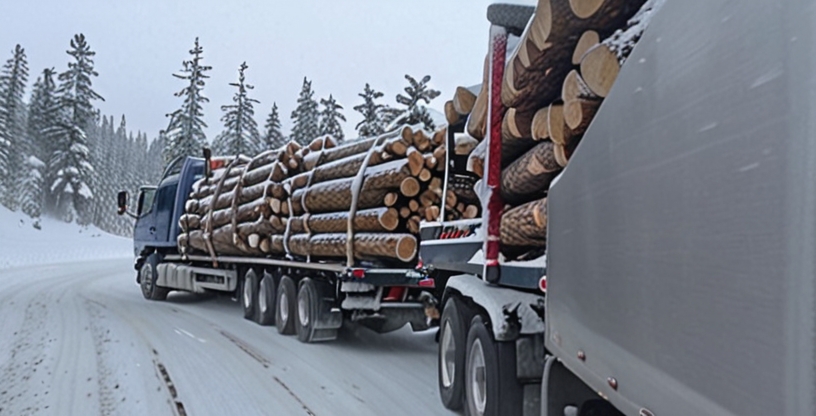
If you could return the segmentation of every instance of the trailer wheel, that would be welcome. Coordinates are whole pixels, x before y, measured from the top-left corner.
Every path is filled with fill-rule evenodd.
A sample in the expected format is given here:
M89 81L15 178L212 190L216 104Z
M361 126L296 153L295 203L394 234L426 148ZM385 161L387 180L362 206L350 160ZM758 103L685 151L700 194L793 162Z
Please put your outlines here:
M254 320L256 311L256 307L258 295L259 279L255 270L250 268L247 271L244 276L241 296L241 300L243 311L244 319Z
M151 253L145 260L141 266L139 273L140 287L144 298L150 300L165 300L170 290L156 285L158 277L157 266L159 262L159 255L155 253Z
M515 356L514 343L502 343L496 342L484 322L483 318L477 315L472 321L467 338L467 352L465 372L465 415L476 416L520 415L523 398L521 394L522 388L515 376Z
M283 276L280 280L277 290L277 295L275 321L278 332L285 335L291 335L295 333L296 305L296 287L294 281L288 276Z
M275 322L277 291L276 292L277 286L274 277L270 274L265 272L263 277L259 283L258 300L256 307L256 321L258 324L266 326L273 325Z
M456 296L452 296L446 302L439 323L438 366L438 387L443 405L450 410L459 410L463 407L464 395L464 371L467 335L467 323L471 321L473 313L467 305Z
M314 281L310 278L304 278L299 285L297 300L297 313L296 330L298 339L302 342L309 343L313 341L315 330L315 321L317 317L317 303L319 299L317 295L317 290Z

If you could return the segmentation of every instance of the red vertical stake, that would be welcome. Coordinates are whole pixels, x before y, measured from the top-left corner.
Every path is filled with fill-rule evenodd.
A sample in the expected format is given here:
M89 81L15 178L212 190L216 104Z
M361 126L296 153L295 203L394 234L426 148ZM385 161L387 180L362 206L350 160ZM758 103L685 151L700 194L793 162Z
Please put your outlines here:
M484 278L491 283L499 280L499 268L500 226L503 207L503 203L500 192L501 178L501 130L502 120L506 109L502 103L501 92L506 62L507 40L507 32L505 28L493 25L490 32L490 59L488 121L489 128L487 132L488 148L486 164L487 168L486 182L487 196L487 208L485 214L485 219L487 223L487 238L485 242L485 263Z

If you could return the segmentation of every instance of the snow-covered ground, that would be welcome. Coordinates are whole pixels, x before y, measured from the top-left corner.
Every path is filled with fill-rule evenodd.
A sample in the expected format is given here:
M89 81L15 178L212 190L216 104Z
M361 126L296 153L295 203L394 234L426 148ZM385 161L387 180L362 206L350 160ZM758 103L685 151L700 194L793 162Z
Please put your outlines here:
M95 227L81 227L75 224L69 224L49 218L41 218L39 230L35 228L32 219L20 212L13 212L0 205L0 270L23 266L95 259L125 258L133 255L132 240L108 234Z

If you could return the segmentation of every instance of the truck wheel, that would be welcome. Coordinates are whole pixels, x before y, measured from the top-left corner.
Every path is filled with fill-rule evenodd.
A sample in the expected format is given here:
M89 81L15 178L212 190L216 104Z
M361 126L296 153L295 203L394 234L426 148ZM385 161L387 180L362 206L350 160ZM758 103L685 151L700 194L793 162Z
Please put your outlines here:
M256 322L261 325L267 326L275 324L275 303L277 296L277 286L274 277L270 274L265 272L264 275L259 284L258 299L256 310Z
M443 405L450 410L459 410L463 407L464 391L464 371L467 335L467 323L471 321L473 313L467 305L457 297L453 296L446 301L439 323L438 368L438 387Z
M244 275L241 298L243 313L245 319L254 320L256 306L258 295L259 279L255 270L250 268Z
M286 335L291 335L295 333L296 307L296 289L294 281L288 276L283 276L280 280L277 290L277 298L276 305L275 322L279 333Z
M159 255L155 253L151 253L144 261L140 269L140 274L139 278L140 282L140 287L144 298L150 300L165 300L169 292L169 289L157 286L156 284L158 277L157 266L159 262Z
M296 327L297 337L301 342L308 343L313 341L315 329L315 321L317 317L317 303L319 299L314 281L308 277L301 280L299 287L297 299L297 316Z
M522 388L515 376L515 354L514 343L499 343L494 340L482 317L477 315L472 321L467 338L467 351L465 371L465 415L476 416L520 415L523 398L521 394Z

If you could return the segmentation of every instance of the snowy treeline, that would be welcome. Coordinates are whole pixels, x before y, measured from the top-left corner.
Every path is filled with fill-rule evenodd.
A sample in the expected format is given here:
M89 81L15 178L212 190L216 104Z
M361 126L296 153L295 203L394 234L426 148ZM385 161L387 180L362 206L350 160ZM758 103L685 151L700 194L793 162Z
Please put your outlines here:
M70 39L67 64L64 69L46 68L35 76L28 101L24 100L28 88L29 74L25 49L19 45L15 46L10 57L0 69L0 203L11 210L21 210L33 218L45 215L84 225L94 224L104 230L125 236L131 232L132 223L115 214L116 191L125 188L135 193L140 184L154 182L162 165L152 154L162 153L157 140L149 148L147 134L127 132L124 116L116 127L113 116L102 116L92 103L103 99L93 88L93 79L98 75L94 69L94 53L83 35L79 34Z
M21 210L33 218L45 215L84 225L93 224L113 234L128 235L132 232L132 220L115 214L116 192L127 189L134 197L141 185L156 184L165 166L178 157L200 155L203 146L211 145L215 153L253 155L266 149L279 148L291 139L305 145L317 136L329 134L343 141L344 107L330 94L325 98L316 98L311 81L305 76L295 110L291 113L292 129L288 136L283 133L279 107L274 102L261 130L255 118L255 112L261 102L252 96L253 86L247 81L249 68L246 62L239 65L235 81L228 84L236 89L231 104L220 105L223 132L211 140L206 137L204 120L209 101L204 92L212 68L204 63L204 50L197 37L179 72L171 74L181 81L180 90L174 94L181 99L179 108L168 114L168 125L151 141L145 133L128 131L124 114L118 121L112 116L102 115L94 104L105 99L93 89L93 80L100 75L94 69L95 54L82 33L70 39L67 65L61 70L47 68L30 77L25 49L17 44L0 70L0 203L12 210ZM363 102L352 108L364 117L355 127L358 137L378 135L399 124L425 123L428 128L434 127L425 106L440 93L428 87L429 75L418 82L406 74L409 84L404 93L396 96L397 108L381 103L383 94L367 84L359 95ZM29 90L29 78L36 78Z

